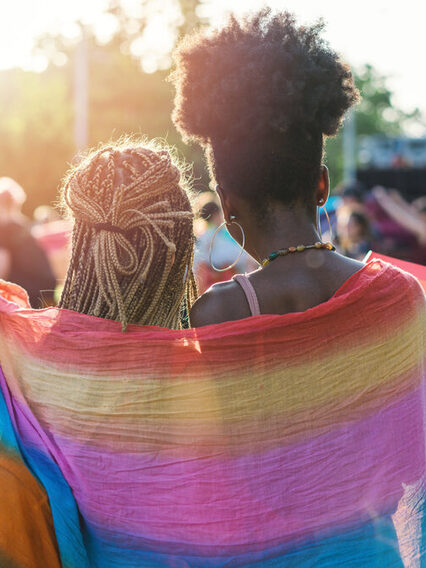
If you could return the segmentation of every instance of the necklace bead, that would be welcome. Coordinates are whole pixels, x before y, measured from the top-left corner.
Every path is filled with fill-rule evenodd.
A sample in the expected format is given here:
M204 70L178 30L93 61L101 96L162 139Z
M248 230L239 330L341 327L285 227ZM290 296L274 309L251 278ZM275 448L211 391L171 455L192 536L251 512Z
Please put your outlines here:
M273 252L265 259L261 263L264 267L268 265L271 261L275 260L279 256L285 256L291 253L302 252L306 250L317 249L317 250L322 249L333 251L336 250L335 246L330 242L323 243L319 241L315 243L310 245L303 245L293 246Z

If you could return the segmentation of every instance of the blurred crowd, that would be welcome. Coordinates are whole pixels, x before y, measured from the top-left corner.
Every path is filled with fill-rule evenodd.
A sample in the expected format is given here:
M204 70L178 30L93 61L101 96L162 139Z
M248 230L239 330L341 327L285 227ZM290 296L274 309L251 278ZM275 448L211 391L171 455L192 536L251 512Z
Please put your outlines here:
M22 207L26 199L26 194L23 188L14 180L8 177L0 177L0 278L16 283L27 291L31 305L35 308L44 308L55 304L58 286L65 278L69 257L69 242L71 231L70 225L67 221L63 220L55 209L49 206L40 206L34 211L32 220L22 213Z
M406 201L398 191L377 186L368 191L359 181L355 183L337 188L336 194L330 198L326 205L327 215L323 209L320 212L320 224L323 241L332 240L339 252L357 260L362 260L370 250L399 259L426 265L426 195L411 202ZM234 274L248 272L259 266L249 255L243 253L234 268L218 273L212 266L223 268L233 263L238 256L240 248L230 236L226 228L218 229L224 220L216 194L211 191L200 194L196 203L197 219L196 224L197 246L195 260L195 268L200 291L204 291L216 282L230 279ZM217 230L213 245L211 246L212 239ZM283 247L290 244L283 242Z
M370 250L396 258L426 265L426 195L409 202L398 191L379 187L368 190L357 182L339 188L326 204L327 214L321 209L320 224L323 241L332 240L339 252L361 261ZM31 305L35 308L41 308L56 304L66 274L69 258L69 246L72 227L69 222L61 218L58 212L50 206L40 206L34 211L32 220L22 214L22 207L26 198L25 190L12 178L2 177L0 181L0 278L14 282L27 290ZM258 267L257 263L245 252L241 254L241 248L232 238L223 223L223 216L217 195L212 191L200 193L195 202L196 215L195 232L197 241L194 266L200 293L206 290L214 283L232 278L233 274L250 272ZM227 268L237 260L233 267Z
M330 199L328 206L334 238L331 238L340 252L350 257L361 260L369 250L399 259L426 265L426 195L409 202L396 190L377 186L368 191L359 181L345 187L341 187L337 196ZM321 217L321 226L326 227L325 219Z

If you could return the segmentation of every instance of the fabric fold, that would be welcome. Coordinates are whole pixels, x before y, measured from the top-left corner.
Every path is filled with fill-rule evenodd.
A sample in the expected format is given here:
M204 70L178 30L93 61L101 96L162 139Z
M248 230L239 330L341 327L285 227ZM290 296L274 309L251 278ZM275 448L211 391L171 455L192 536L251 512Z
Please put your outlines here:
M425 491L425 346L426 312L424 292L415 278L385 262L372 259L325 303L304 312L281 316L267 315L196 329L174 331L161 328L130 325L124 335L119 323L58 309L30 310L20 288L2 281L0 288L0 384L5 412L0 413L0 429L14 437L23 467L48 496L61 563L65 568L162 566L219 568L228 566L315 567L421 566L426 556L423 524ZM7 454L6 434L1 434L0 459Z

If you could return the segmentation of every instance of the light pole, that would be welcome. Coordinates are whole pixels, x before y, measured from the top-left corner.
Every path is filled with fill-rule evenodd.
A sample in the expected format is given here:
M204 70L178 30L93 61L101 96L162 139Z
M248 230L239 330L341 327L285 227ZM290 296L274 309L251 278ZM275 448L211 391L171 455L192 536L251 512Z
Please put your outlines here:
M81 34L81 40L76 48L74 67L74 139L76 148L78 152L87 148L88 142L88 85L89 81L88 58L88 44L86 28L83 24L80 24Z
M343 151L344 173L344 184L347 185L354 182L356 179L356 122L355 113L352 109L348 114L344 124L343 133Z

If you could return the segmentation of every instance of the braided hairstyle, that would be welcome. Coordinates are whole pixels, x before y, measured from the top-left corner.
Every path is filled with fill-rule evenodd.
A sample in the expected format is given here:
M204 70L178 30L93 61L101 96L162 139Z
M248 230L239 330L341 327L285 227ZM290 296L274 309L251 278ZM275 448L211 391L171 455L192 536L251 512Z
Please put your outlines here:
M92 153L68 173L61 188L63 201L74 220L72 243L72 255L59 306L86 314L121 321L124 332L128 323L160 326L176 329L180 327L182 311L187 314L197 294L192 268L194 247L193 218L186 176L182 176L167 150L128 141L104 147Z

